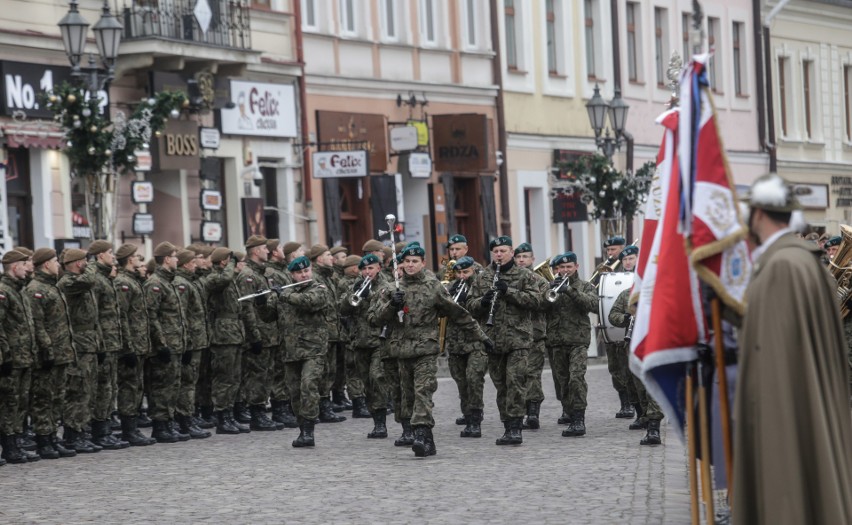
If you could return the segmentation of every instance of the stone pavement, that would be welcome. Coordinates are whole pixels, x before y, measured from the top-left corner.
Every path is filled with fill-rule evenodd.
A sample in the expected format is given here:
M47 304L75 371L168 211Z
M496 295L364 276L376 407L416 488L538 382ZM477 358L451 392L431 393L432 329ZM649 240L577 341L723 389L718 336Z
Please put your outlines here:
M627 430L628 421L613 418L618 401L604 364L589 368L589 408L586 419L588 434L581 438L563 438L555 419L560 415L549 370L543 376L547 398L542 409L543 429L524 432L524 444L518 447L496 447L493 441L503 432L494 403L495 391L488 379L483 439L460 439L454 420L458 413L457 389L451 379L441 379L435 399L437 457L418 459L409 448L394 447L391 442L399 433L399 426L389 421L390 439L366 440L373 421L362 419L316 426L317 448L296 450L289 445L299 430L220 436L188 443L164 444L0 468L0 523L332 523L613 523L689 523L689 500L684 450L671 427L663 424L664 446L639 447L643 432Z

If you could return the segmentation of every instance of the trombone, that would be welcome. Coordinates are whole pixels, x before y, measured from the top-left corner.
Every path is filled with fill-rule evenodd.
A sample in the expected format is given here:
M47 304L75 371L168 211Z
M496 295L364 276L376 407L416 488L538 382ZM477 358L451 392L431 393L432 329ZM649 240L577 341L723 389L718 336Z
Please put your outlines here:
M358 307L364 298L364 294L369 288L371 284L372 278L368 276L364 278L364 280L358 290L350 297L349 301L350 305L354 307Z

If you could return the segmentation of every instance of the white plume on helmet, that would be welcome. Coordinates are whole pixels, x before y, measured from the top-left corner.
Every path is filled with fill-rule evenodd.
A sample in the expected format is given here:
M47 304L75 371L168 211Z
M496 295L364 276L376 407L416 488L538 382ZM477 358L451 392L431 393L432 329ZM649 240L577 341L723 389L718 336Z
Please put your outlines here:
M751 188L749 199L751 206L784 207L788 201L789 189L785 181L779 175L773 174L768 176L765 176L755 182Z

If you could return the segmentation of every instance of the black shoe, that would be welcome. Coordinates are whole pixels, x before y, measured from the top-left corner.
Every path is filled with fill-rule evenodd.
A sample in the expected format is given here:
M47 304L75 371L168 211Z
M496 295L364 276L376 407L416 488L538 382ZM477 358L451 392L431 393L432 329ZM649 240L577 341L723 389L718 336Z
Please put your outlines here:
M524 423L523 428L536 430L540 428L539 412L540 408L540 402L536 401L528 401L527 404L527 417Z
M191 425L196 427L200 429L205 429L214 428L216 424L212 424L199 416L193 415L189 417Z
M496 439L496 445L506 445L510 444L511 439L510 434L510 429L511 421L503 421L504 427L504 433L501 437Z
M63 436L65 441L66 447L78 453L95 453L100 451L101 447L96 447L91 443L83 438L83 433L66 427Z
M168 421L164 421L152 420L152 426L153 430L151 436L159 443L177 443L179 440L177 436L168 428Z
M249 424L251 421L251 414L246 404L242 402L236 402L234 406L234 419L238 422L244 424Z
M628 397L626 392L619 392L619 396L621 404L620 410L615 414L615 418L633 418L635 415L633 408L630 404Z
M37 451L38 455L43 459L58 459L60 456L59 452L54 448L50 435L36 435Z
M180 415L176 415L176 419L179 425L180 433L189 435L190 439L202 439L211 437L212 434L208 431L199 428L192 422L192 416Z
M231 410L230 413L226 413L225 416L228 420L231 425L238 429L239 433L250 433L251 431L249 425L241 423L235 420L233 416L233 410Z
M465 425L467 425L466 415L463 415L455 419L455 424L460 426Z
M631 430L647 429L648 422L643 411L640 403L634 403L633 406L635 410L636 415L636 419L630 423L629 428Z
M465 438L481 438L481 432L482 410L476 409L472 409L470 415L467 416L468 422L467 426L460 432L460 437Z
M59 454L61 458L76 457L77 453L74 449L66 448L62 440L59 440L55 432L50 436L54 449L56 449Z
M22 464L28 462L28 456L18 448L16 437L13 435L2 435L0 438L0 442L2 445L3 450L0 456L10 464Z
M414 441L414 437L410 423L410 419L402 419L401 423L403 431L401 436L395 440L394 445L399 447L404 446L412 446Z
M92 434L91 442L105 450L119 450L125 447L118 441L112 438L110 427L110 420L105 420L101 421L97 420L93 420L91 424Z
M432 432L432 429L426 426L417 426L414 431L414 440L412 444L412 449L414 452L416 457L428 457L436 454L436 449Z
M25 434L18 434L16 437L17 441L16 442L18 448L24 451L35 452L38 447L34 437L31 438L26 436Z
M562 415L558 418L558 424L561 425L570 425L572 421L571 420L571 415L563 411Z
M337 391L332 391L332 402L335 407L334 412L349 410L353 410L353 403L346 396L345 392L341 390ZM337 406L341 407L341 411L336 409Z
M148 416L146 411L140 411L137 417L137 428L148 428L152 427L152 420Z
M511 445L519 445L523 443L522 432L523 421L523 417L515 418L512 420L510 422L509 436Z
M112 412L110 419L110 431L120 431L122 427L121 426L121 421L117 412Z
M572 421L568 429L562 432L562 437L576 437L585 435L586 431L584 419L585 410L576 410L572 412Z
M347 418L344 416L339 416L334 413L331 402L329 398L321 398L320 402L319 419L320 423L337 423L345 421Z
M200 408L200 422L197 426L203 429L209 429L216 428L218 422L213 410L213 406L206 406Z
M372 417L367 407L367 403L366 398L362 396L363 397L357 397L352 399L352 415L353 419L358 418L370 418Z
M265 412L265 407L262 405L253 405L250 409L251 416L250 429L258 431L274 431L279 429L276 423L269 419Z
M137 428L137 416L121 416L122 432L121 436L122 440L128 442L130 446L147 446L156 444L156 439L148 437L141 433Z
M314 433L314 423L311 421L305 421L300 426L300 435L292 442L292 446L296 448L309 447L315 446Z
M386 410L382 409L374 410L372 417L374 421L374 427L372 431L368 433L367 437L373 439L381 439L389 437L386 425Z
M179 441L183 442L188 441L191 439L190 435L179 430L179 427L173 419L169 419L167 423L167 428Z
M226 417L228 412L224 410L216 412L217 423L216 430L216 434L231 434L233 435L241 433L239 429L232 424L230 418Z
M660 428L660 420L649 420L648 423L646 436L640 440L640 445L661 445L661 438L659 430Z
M293 413L290 401L272 401L272 420L279 424L283 424L285 428L298 428L298 424L297 419Z

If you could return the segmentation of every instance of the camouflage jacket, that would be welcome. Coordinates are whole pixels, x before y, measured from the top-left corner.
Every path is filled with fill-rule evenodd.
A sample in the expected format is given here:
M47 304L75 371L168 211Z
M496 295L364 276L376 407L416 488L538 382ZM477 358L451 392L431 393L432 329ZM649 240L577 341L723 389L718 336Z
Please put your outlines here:
M363 299L357 307L352 306L350 302L353 295L361 286L363 282L363 277L350 278L350 280L341 284L339 296L339 302L341 314L349 318L351 348L377 348L381 346L379 335L381 331L381 326L377 326L371 323L368 315L372 303L379 291L386 283L384 274L380 272L370 286L370 295Z
M229 261L225 268L215 267L205 282L208 295L208 309L211 319L210 341L211 345L242 345L247 339L246 329L249 325L245 321L245 309L242 302L237 302L240 295L235 279L235 265L234 261ZM255 341L260 340L260 334L255 324L253 324L254 332L249 335L249 341Z
M292 276L288 270L286 262L271 261L267 263L264 275L270 287L275 286L285 286L293 282ZM281 301L277 301L277 320L276 324L278 332L279 348L285 352L288 339L286 335L291 329L291 306Z
M438 338L439 324L438 320L439 316L451 317L461 329L470 331L472 340L484 341L487 337L467 310L454 302L442 284L424 270L414 275L404 274L400 281L400 290L405 292L403 323L398 322L398 309L391 304L391 298L395 290L395 284L389 283L376 292L376 297L372 299L369 316L372 323L379 326L385 323L394 325L393 343L388 349L390 357L403 359L440 354Z
M533 322L533 341L541 341L546 338L547 316L547 299L542 299L540 308L533 312L532 316ZM534 278L539 287L541 295L544 298L549 288L549 284L545 278L536 272L533 272Z
M533 273L529 269L517 267L513 261L501 267L499 279L508 283L507 293L495 295L495 302L493 306L494 320L493 326L489 327L485 326L491 309L490 305L483 305L481 299L492 287L495 273L495 267L492 263L475 278L467 300L467 307L483 326L486 333L495 342L495 353L507 353L517 349L528 349L532 346L533 336L533 312L540 308L543 298Z
M185 289L180 292L174 283L175 272L159 266L154 273L149 277L144 286L146 302L150 325L150 333L152 349L157 351L166 346L175 354L182 354L188 347L187 343L186 322L184 316L189 292Z
M474 351L482 348L476 339L471 338L472 333L456 323L454 318L448 318L447 323L445 337L445 349L449 354L456 355L468 354ZM470 287L476 278L475 275L464 281L457 279L451 282L449 292L450 298L455 298L463 282L466 282L466 291L459 296L458 304L464 305L470 291Z
M552 303L546 301L548 305L547 324L547 346L576 346L589 345L591 341L591 322L588 314L597 312L598 298L596 290L593 285L574 276L558 295L557 300ZM562 281L558 278L555 282L555 285Z
M256 306L253 300L242 301L243 306L248 310L246 319L248 323L254 323L256 327L249 327L250 332L257 330L261 335L261 339L264 347L273 347L278 346L279 342L276 312L273 304L276 298L276 294L267 294L267 304L263 306ZM251 260L247 260L246 264L237 278L238 287L242 297L260 291L269 289L268 279L265 275L265 266Z
M92 291L96 284L96 266L92 264L79 274L65 272L59 280L58 287L65 296L71 321L73 342L77 353L94 353L101 352L101 341L100 328L98 322L98 310L97 301Z
M336 297L338 298L339 326L339 340L345 348L350 349L354 348L352 337L353 321L351 306L349 303L354 290L353 288L356 282L362 282L361 276L340 275L337 281Z
M116 291L110 276L113 267L99 262L90 262L89 265L96 267L96 282L93 291L98 303L98 322L100 326L104 352L119 352L123 349L122 331Z
M66 300L57 286L58 277L39 271L35 271L33 279L25 286L25 291L29 298L37 351L36 357L39 367L44 360L54 360L55 364L69 364L75 362L76 354L73 345L71 323Z
M30 311L29 297L24 291L25 281L13 278L5 273L0 280L0 302L3 310L2 321L2 330L5 334L7 347L2 351L6 361L11 361L14 368L27 368L33 366L36 362L36 345L33 322Z
M333 267L325 267L318 265L313 265L313 279L327 288L331 303L325 311L329 342L336 342L340 340L338 307L337 302L337 283L334 275L334 271Z
M622 328L627 328L629 324L631 315L628 306L631 288L629 288L622 291L617 297L610 311L608 318L609 322L614 326Z
M323 284L314 281L303 286L290 288L283 291L280 297L280 302L291 306L287 310L290 317L289 322L289 330L283 337L288 340L282 346L285 351L285 362L298 361L314 357L326 356L329 342L326 319L326 312L333 307L330 290Z
M184 317L186 324L187 336L187 350L199 350L209 347L209 341L206 312L201 292L195 283L196 277L194 273L178 267L173 283L178 292L186 296Z
M132 273L124 269L120 269L115 279L115 285L118 296L118 303L121 314L125 346L123 350L141 357L149 355L151 351L150 334L150 328L147 309L143 287L138 278L138 274Z

